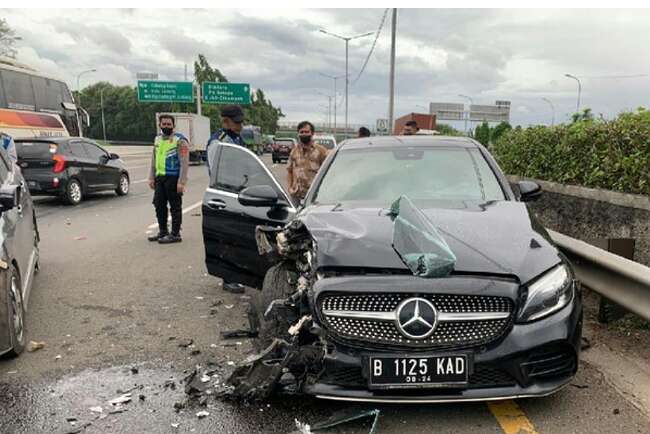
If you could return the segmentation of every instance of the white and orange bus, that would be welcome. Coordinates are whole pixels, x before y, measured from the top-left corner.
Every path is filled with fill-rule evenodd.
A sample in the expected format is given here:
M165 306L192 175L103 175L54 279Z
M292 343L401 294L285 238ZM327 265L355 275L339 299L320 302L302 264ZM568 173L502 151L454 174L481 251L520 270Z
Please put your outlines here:
M0 58L0 131L10 135L15 138L66 136L79 136L82 130L81 125L82 118L87 122L88 117L84 110L77 107L68 86L62 81L45 75L25 65L20 64L10 59Z

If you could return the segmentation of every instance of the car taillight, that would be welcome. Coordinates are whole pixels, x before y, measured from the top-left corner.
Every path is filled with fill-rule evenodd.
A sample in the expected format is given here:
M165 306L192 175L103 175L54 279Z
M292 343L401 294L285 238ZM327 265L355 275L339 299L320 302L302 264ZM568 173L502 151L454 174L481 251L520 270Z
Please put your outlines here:
M59 173L64 171L65 169L65 160L64 156L60 155L53 155L52 158L55 164L54 163L53 172L55 173Z

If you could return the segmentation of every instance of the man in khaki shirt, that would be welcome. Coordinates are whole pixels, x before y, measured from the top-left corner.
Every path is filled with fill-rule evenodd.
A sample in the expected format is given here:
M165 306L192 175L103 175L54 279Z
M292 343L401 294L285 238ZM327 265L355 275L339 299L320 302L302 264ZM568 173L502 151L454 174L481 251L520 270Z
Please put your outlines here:
M313 142L314 126L310 121L303 121L297 126L299 142L292 150L289 156L287 169L288 177L289 193L294 204L298 205L305 196L310 186L328 153L327 149L320 145Z

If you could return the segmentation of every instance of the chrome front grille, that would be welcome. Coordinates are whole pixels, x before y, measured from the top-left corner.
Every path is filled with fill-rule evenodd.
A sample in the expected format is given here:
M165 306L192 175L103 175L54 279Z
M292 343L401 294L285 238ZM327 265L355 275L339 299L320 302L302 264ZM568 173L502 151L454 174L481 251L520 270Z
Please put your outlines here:
M401 294L389 293L367 294L350 294L331 293L320 297L320 308L325 325L335 336L349 340L399 347L432 348L447 348L471 346L484 344L501 337L510 324L513 304L508 297L446 294ZM437 311L437 324L432 334L423 339L407 338L398 328L396 319L398 307L402 302L413 297L423 298L431 302Z

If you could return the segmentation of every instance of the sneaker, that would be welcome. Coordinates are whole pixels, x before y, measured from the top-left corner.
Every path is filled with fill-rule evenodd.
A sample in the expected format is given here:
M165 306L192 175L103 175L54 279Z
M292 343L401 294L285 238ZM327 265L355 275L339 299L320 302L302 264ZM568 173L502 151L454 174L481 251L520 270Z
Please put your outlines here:
M159 233L152 235L148 236L148 241L153 242L159 241L162 237L163 238L168 235L167 233L163 233L159 232Z
M166 244L177 243L182 241L180 234L176 235L172 234L169 234L159 239L158 242L160 244Z

